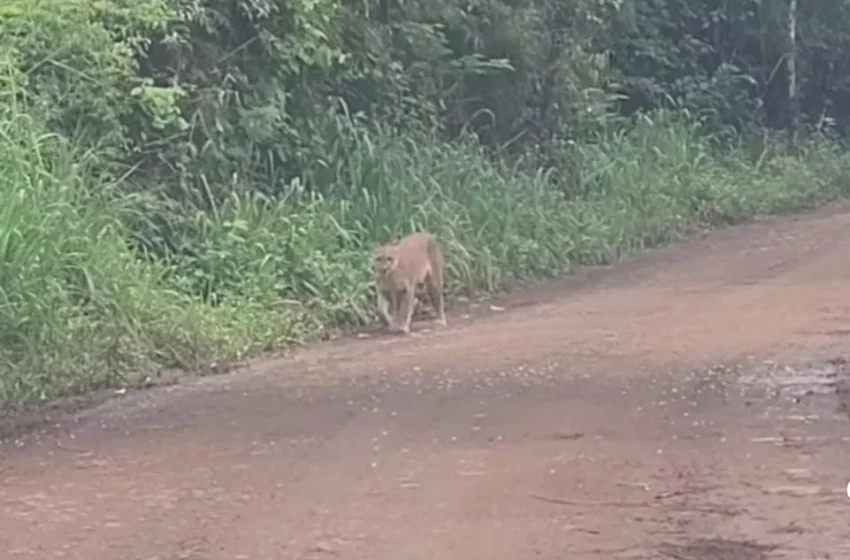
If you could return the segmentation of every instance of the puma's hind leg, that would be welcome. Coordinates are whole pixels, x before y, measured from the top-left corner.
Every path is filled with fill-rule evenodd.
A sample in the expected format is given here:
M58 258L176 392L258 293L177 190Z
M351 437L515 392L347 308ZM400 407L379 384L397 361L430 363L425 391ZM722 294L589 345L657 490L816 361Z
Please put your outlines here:
M440 278L438 274L431 273L426 281L427 290L429 294L429 298L436 313L436 322L442 326L447 326L443 293L443 287L442 278Z

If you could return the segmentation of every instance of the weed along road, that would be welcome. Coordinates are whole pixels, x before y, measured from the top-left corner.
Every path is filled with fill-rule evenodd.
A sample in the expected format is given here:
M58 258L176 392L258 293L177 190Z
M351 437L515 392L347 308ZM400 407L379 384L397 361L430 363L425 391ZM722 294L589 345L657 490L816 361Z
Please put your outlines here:
M847 485L850 475L849 366L844 363L850 329L850 205L842 204L799 216L777 218L706 234L603 270L584 270L569 279L476 305L454 306L445 330L420 321L408 337L371 334L323 344L228 374L118 397L82 411L58 413L47 426L8 438L0 448L0 546L6 559L154 560L317 559L646 559L729 560L850 558Z

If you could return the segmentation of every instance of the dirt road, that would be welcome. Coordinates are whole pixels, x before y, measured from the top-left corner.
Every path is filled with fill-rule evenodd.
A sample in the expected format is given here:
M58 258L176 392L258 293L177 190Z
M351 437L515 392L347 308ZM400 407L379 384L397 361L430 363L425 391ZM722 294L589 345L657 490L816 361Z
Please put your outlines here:
M232 374L125 396L58 420L55 426L0 444L0 548L8 559L152 560L399 559L605 559L744 560L850 558L850 502L844 489L850 477L850 430L844 386L850 370L842 361L850 330L850 204L717 232L639 257L612 269L584 271L570 280L455 312L444 331L423 324L408 338L371 335L320 345L285 359L255 364Z

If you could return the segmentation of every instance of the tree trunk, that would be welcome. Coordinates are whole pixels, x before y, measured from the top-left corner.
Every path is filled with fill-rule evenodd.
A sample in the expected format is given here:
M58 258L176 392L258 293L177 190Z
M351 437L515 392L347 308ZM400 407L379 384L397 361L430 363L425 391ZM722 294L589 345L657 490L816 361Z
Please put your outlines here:
M796 29L797 25L797 0L789 0L788 23L788 34L789 40L787 58L788 84L788 127L789 137L792 147L795 143L798 124L797 76L797 71L796 67L797 57Z

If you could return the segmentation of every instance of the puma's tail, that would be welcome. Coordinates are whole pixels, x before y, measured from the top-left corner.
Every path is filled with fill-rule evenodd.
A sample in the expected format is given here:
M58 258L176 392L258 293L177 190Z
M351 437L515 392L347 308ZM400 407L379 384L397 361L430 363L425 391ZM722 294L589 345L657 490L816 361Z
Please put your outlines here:
M427 249L430 259L436 264L439 269L438 273L441 281L444 271L445 263L443 255L439 245L434 237L429 237Z

